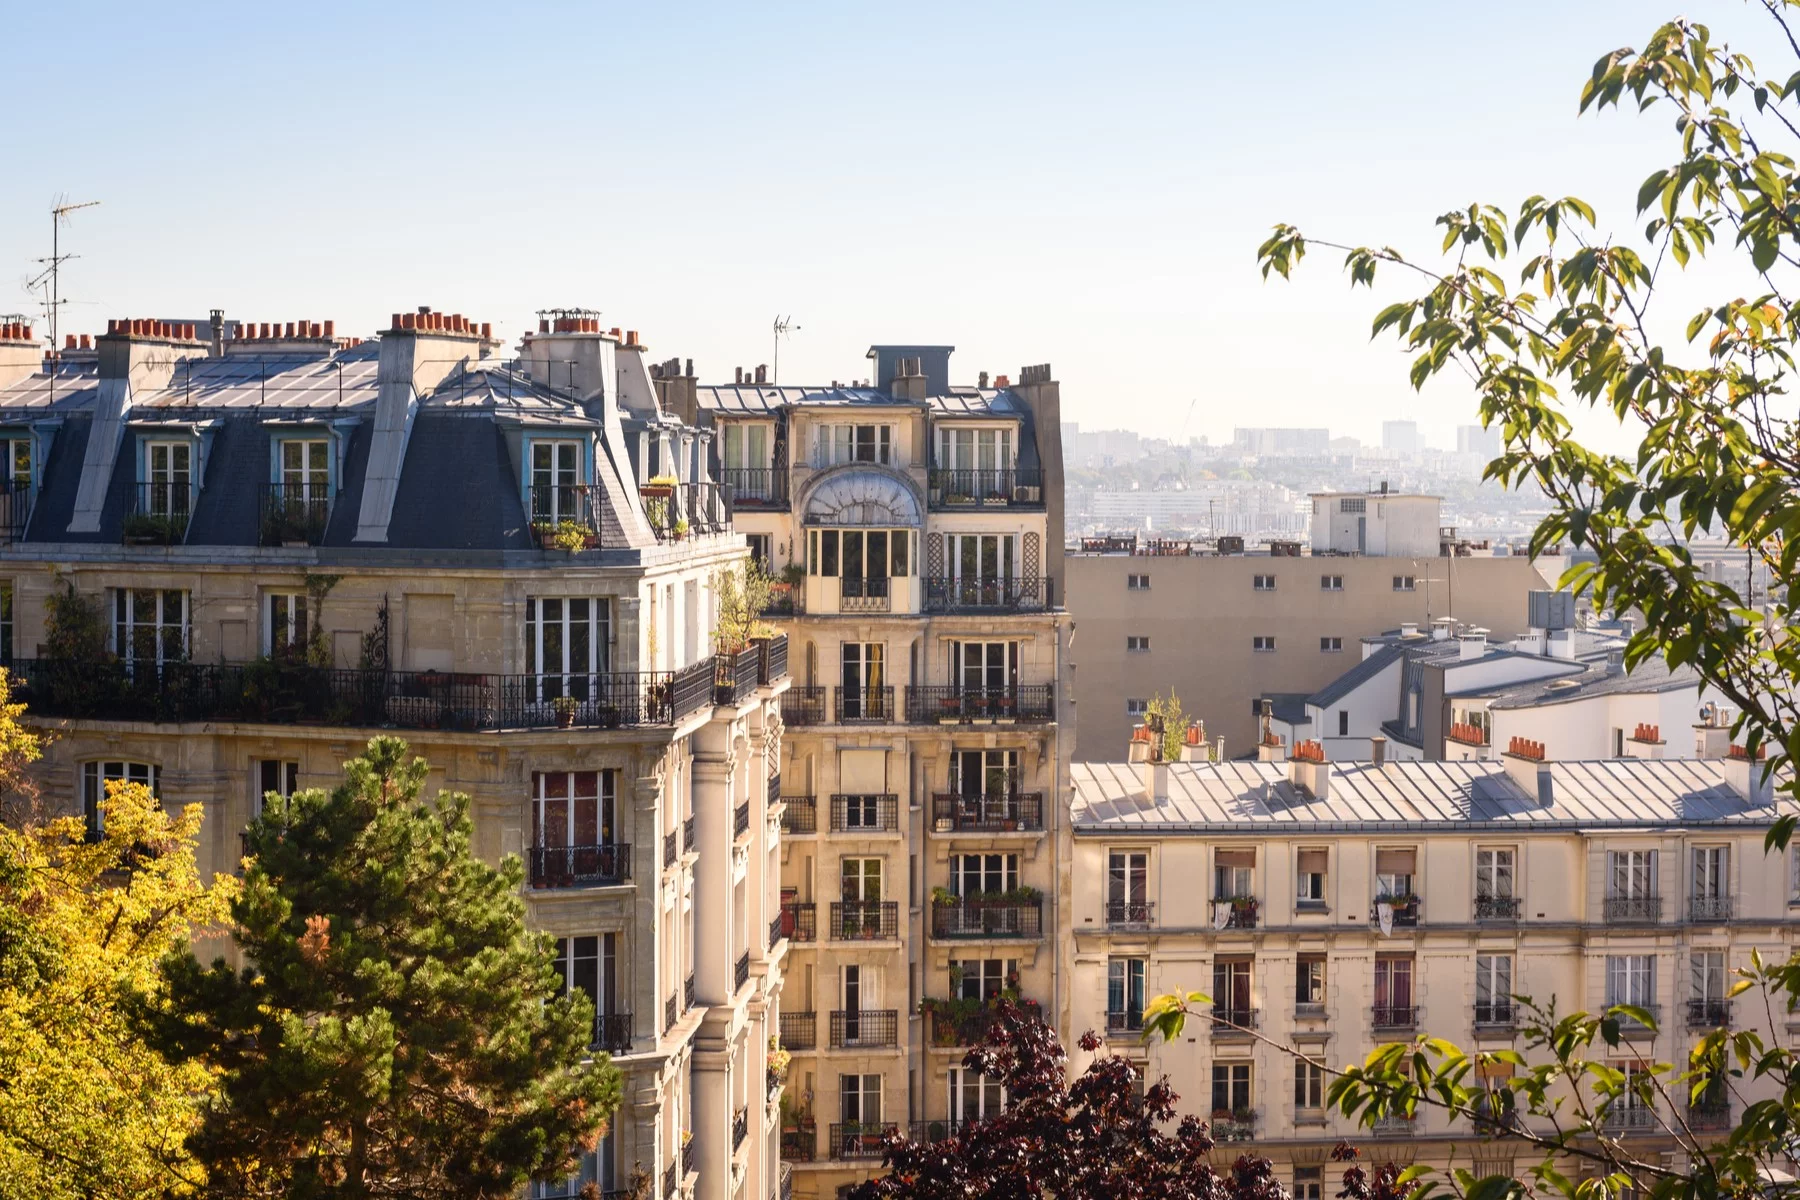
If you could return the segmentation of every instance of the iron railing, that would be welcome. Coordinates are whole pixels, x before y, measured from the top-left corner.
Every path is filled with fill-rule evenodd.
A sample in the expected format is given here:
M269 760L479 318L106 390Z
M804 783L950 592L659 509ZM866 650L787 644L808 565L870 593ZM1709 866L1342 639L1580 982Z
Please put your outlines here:
M1698 1131L1718 1131L1731 1128L1731 1112L1729 1102L1725 1100L1702 1100L1690 1104L1687 1116L1687 1124L1690 1129Z
M751 696L759 685L763 669L762 652L756 647L752 646L733 652L724 652L715 656L717 670L715 703L726 706L735 706Z
M1477 895L1474 902L1474 916L1476 921L1515 921L1519 918L1521 906L1520 900L1515 897L1487 896Z
M817 832L816 803L814 796L781 796L783 808L781 820L782 832L789 834L812 834Z
M896 1046L898 1034L898 1010L837 1010L830 1014L829 1043L832 1048L883 1048Z
M592 1048L615 1053L629 1052L633 1041L632 1016L630 1012L596 1014Z
M681 1150L681 1166L684 1175L691 1175L697 1172L697 1158L698 1148L690 1138L684 1141Z
M897 795L856 795L834 794L830 800L830 830L835 833L895 832L899 829Z
M697 824L696 817L690 816L683 821L683 849L687 852L695 852L697 848Z
M1629 1130L1650 1129L1655 1126L1655 1111L1650 1107L1640 1102L1628 1103L1615 1102L1602 1117L1602 1127L1611 1130Z
M812 1050L816 1048L816 1013L811 1011L801 1012L784 1011L778 1015L779 1041L782 1047L790 1051Z
M893 686L848 688L839 686L836 691L836 723L888 722L894 718Z
M1379 908L1382 903L1387 903L1391 910L1391 923L1393 928L1411 928L1419 925L1422 903L1416 899L1402 903L1379 900L1372 906L1369 920L1372 927L1379 927Z
M817 1138L816 1125L809 1118L795 1126L781 1128L779 1154L783 1163L796 1162L812 1163L817 1158Z
M1661 1025L1660 1005L1654 1002L1643 1002L1627 999L1609 998L1605 1004L1609 1008L1618 1005L1627 1005L1642 1012L1651 1021ZM1622 1030L1641 1030L1650 1028L1636 1017L1621 1014L1618 1022Z
M691 1010L696 1005L696 975L690 971L685 978L683 994L684 1008Z
M711 702L713 666L710 659L677 672L630 672L572 675L504 675L431 671L417 672L327 668L274 659L241 664L203 664L168 660L151 671L120 661L15 659L10 665L18 700L42 716L165 722L210 721L466 731L566 727L595 728L673 724Z
M888 612L891 608L891 585L888 577L867 577L841 576L840 581L840 612L847 613L869 612L873 613Z
M773 684L788 675L788 639L786 633L779 633L770 638L752 639L759 653L759 683L766 685Z
M1371 1013L1371 1026L1376 1029L1410 1029L1416 1027L1418 1018L1418 1006L1386 1004L1373 1006Z
M920 1006L929 1017L929 1041L932 1046L940 1048L968 1047L983 1044L997 1018L998 1002L994 1000L984 1001L979 1008L964 1009L953 1002L929 999ZM1024 1018L1042 1021L1041 1005L1035 1000L1021 999L1016 1003Z
M748 982L750 975L750 953L746 950L736 961L734 969L734 990L741 990Z
M929 612L986 611L1032 611L1053 607L1054 581L1046 579L986 579L962 577L958 578L926 578L925 583L924 608Z
M835 940L894 939L898 937L898 904L892 901L847 901L831 903L829 935Z
M1414 1136L1418 1125L1416 1116L1392 1115L1385 1115L1374 1120L1371 1127L1373 1136L1380 1139L1395 1138L1409 1138Z
M665 1000L664 1020L664 1033L672 1030L678 1019L678 996L672 993Z
M888 1134L896 1129L895 1125L876 1122L833 1123L829 1127L830 1153L833 1160L880 1160L883 1156L883 1143Z
M980 1119L950 1118L946 1117L913 1121L909 1123L909 1136L912 1141L919 1143L932 1143L945 1140L962 1132L980 1123Z
M750 808L749 801L744 801L734 808L733 833L734 839L745 836L749 832L750 822Z
M964 724L968 723L1001 724L1016 722L1042 722L1055 720L1053 685L1040 684L993 688L977 688L952 685L908 685L906 691L906 720L910 723Z
M767 946L771 953L786 934L786 923L783 915L779 910L771 920L769 927Z
M1238 1110L1226 1115L1214 1115L1209 1123L1209 1131L1216 1142L1243 1142L1252 1140L1255 1136L1256 1114L1248 1110Z
M733 1118L732 1135L732 1148L734 1154L741 1148L748 1135L748 1107L738 1109Z
M1105 921L1107 926L1117 928L1146 927L1154 924L1155 902L1108 900L1105 906Z
M631 845L626 842L594 845L558 847L535 846L530 849L530 887L544 889L619 885L631 879Z
M1514 1003L1509 1000L1483 1002L1478 1000L1473 1007L1474 1023L1479 1026L1491 1026L1510 1027L1517 1023L1517 1011Z
M177 545L184 541L194 508L198 488L189 483L161 481L136 484L134 508L123 523L123 541L127 544L150 544Z
M316 484L263 483L259 487L258 527L260 544L266 546L297 545L317 545L323 542L335 498L329 489Z
M794 686L781 696L783 723L790 727L821 725L827 722L827 688L823 686Z
M928 472L929 504L935 508L955 508L967 505L1012 506L1016 505L1037 506L1043 503L1043 478L1041 469L933 469Z
M24 540L33 506L33 492L29 485L16 487L9 481L0 481L0 542L9 544Z
M781 915L786 936L793 942L815 942L817 938L815 904L790 901L781 904Z
M1662 900L1661 896L1606 896L1603 902L1603 917L1606 922L1656 922L1661 920Z
M678 1192L680 1179L678 1165L672 1160L664 1171L663 1192L664 1200L674 1200Z
M601 512L605 493L598 487L572 483L535 485L529 488L529 520L533 536L543 549L592 549L600 546ZM574 544L578 536L581 544Z
M1722 998L1710 998L1690 999L1687 1003L1687 1023L1690 1028L1707 1028L1728 1027L1731 1023L1731 1001Z
M720 474L720 483L729 489L732 507L785 507L789 502L789 472L783 468L743 467L723 468Z
M1229 1038L1235 1036L1246 1036L1258 1026L1258 1010L1252 1007L1223 1006L1215 1005L1212 1009L1212 1036L1216 1038Z
M728 490L715 483L703 482L669 486L649 485L640 487L640 494L648 522L659 541L674 541L685 537L725 531L731 526L731 505Z
M1213 929L1253 929L1257 927L1258 904L1255 900L1236 897L1218 897L1213 900Z
M1143 1014L1141 1008L1132 1010L1108 1011L1105 1015L1107 1033L1130 1032L1140 1032L1143 1027Z
M954 793L934 793L932 809L933 829L938 832L978 832L1043 831L1043 792L1025 793L965 795Z
M674 867L679 857L678 834L674 831L670 831L664 835L664 845L663 864L665 869Z
M1688 908L1688 920L1693 923L1717 923L1731 920L1733 913L1733 905L1731 896L1690 896Z
M1013 938L1036 939L1042 936L1040 900L984 899L962 898L952 902L934 901L932 912L932 936L938 938Z

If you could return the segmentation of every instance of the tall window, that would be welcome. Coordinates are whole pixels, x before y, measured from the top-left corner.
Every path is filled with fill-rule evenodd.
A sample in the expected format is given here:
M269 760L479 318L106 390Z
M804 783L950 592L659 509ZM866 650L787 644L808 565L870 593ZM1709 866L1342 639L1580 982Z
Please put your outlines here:
M1324 1069L1322 1065L1302 1058L1295 1061L1295 1084L1294 1105L1297 1110L1321 1110L1324 1103ZM1316 1191L1312 1194L1317 1197Z
M1328 864L1328 850L1324 848L1300 848L1297 853L1296 863L1297 873L1297 902L1304 906L1324 905L1326 897L1326 879Z
M1295 1167L1292 1195L1295 1200L1322 1200L1322 1167Z
M1249 1025L1252 1009L1252 962L1248 957L1216 958L1213 973L1213 1002L1216 1013L1235 1024Z
M1016 577L1015 538L1004 534L949 534L948 539L948 572L953 582L972 589L983 586L994 587Z
M1108 962L1107 1031L1132 1031L1141 1029L1145 997L1146 960L1142 958L1110 958Z
M147 485L146 508L149 513L159 516L186 517L190 511L192 474L191 467L192 447L189 442L148 442L145 450L146 481Z
M1693 848L1693 899L1703 903L1715 903L1728 899L1730 895L1728 875L1728 849L1724 846L1705 846Z
M1411 1023L1414 1000L1414 962L1412 956L1384 955L1377 957L1375 964L1374 987L1375 1025L1402 1025Z
M151 790L152 795L160 799L160 768L157 764L123 761L89 761L82 765L82 792L84 811L89 829L96 837L104 833L104 811L106 795L106 784L113 781L142 784Z
M1234 1115L1248 1112L1252 1103L1252 1065L1248 1062L1215 1062L1212 1067L1212 1105L1214 1113L1229 1113Z
M582 447L578 441L533 440L531 444L531 515L534 523L555 523L565 519L583 519L586 511L581 507L579 487L582 479Z
M1299 1006L1322 1009L1325 1002L1326 976L1326 957L1322 954L1299 954L1296 959L1296 1002Z
M114 650L127 664L175 662L186 658L188 640L188 592L179 590L116 589L114 593Z
M306 594L302 592L271 592L266 595L265 653L272 657L300 658L304 656L309 632Z
M1514 897L1514 851L1510 848L1478 848L1476 852L1476 897L1483 900L1510 899Z
M732 485L737 498L750 500L769 500L774 498L771 451L773 426L765 423L730 422L723 426L723 451L724 482Z
M526 664L539 702L569 695L579 700L593 699L591 676L610 671L610 600L605 598L533 598L527 600L525 618Z
M1409 848L1377 848L1376 853L1377 899L1400 900L1413 895L1416 866L1416 851Z
M1476 1023L1506 1023L1511 1021L1513 1014L1513 960L1510 954L1478 954L1476 958L1475 1017Z
M259 760L257 764L260 788L252 798L252 816L260 816L270 794L289 799L298 789L298 761Z
M1651 955L1608 955L1606 961L1606 1005L1627 1004L1642 1007L1652 1006L1655 1001L1655 957Z
M1697 950L1690 953L1690 1000L1704 1004L1723 1004L1728 986L1725 955L1721 950Z
M874 936L882 934L883 871L881 858L843 858L840 864L840 885L842 933L845 937ZM894 936L890 929L886 936Z
M1018 680L1019 642L971 642L956 641L950 643L950 674L955 685L967 691L998 693L1006 692L1016 687Z
M284 439L280 444L281 480L285 498L289 500L322 501L329 499L330 463L329 441L322 439Z
M856 1075L840 1075L840 1094L841 1114L843 1123L861 1125L866 1129L871 1126L879 1127L882 1121L881 1078L880 1074L860 1074Z
M578 989L588 995L598 1019L619 1012L617 976L617 934L610 933L556 938L554 967L561 995Z
M847 642L840 646L840 714L846 721L883 716L885 700L884 644Z
M911 573L911 531L906 529L814 529L808 531L808 574L814 576L840 578L846 596L886 596L889 577L908 577Z
M959 493L982 499L1000 489L1003 473L1011 469L1013 462L1012 433L1010 429L977 429L949 426L940 426L938 468L956 473L951 485ZM969 476L966 488L962 477Z
M1218 849L1214 851L1215 866L1214 899L1226 900L1254 897L1254 873L1255 851L1238 849Z
M1609 851L1609 897L1616 899L1642 900L1650 898L1654 894L1655 872L1655 850Z
M1018 887L1018 854L962 854L949 856L950 891L959 897L975 897L983 894L996 895L1012 891Z
M11 581L0 582L0 664L10 664L13 658L14 648L14 589Z
M817 429L815 463L821 467L856 462L889 464L892 456L892 425L857 424L826 425Z
M1148 851L1125 851L1115 850L1110 852L1107 886L1107 921L1115 923L1141 923L1148 920L1147 882Z
M7 464L9 468L7 481L12 491L29 496L32 488L33 471L31 442L29 438L0 439L4 444Z
M547 848L612 846L617 840L616 805L616 770L533 773L533 846Z
M951 991L954 998L985 1001L997 998L1007 986L1007 976L1016 974L1018 967L1017 960L991 958L981 959L951 960L953 982Z
M1018 749L953 750L950 761L950 789L953 793L967 797L1011 795L1018 791L1020 784L1020 762Z
M948 1075L950 1116L953 1121L976 1121L998 1114L1005 1105L1004 1090L1000 1080L968 1068L959 1066L950 1068Z

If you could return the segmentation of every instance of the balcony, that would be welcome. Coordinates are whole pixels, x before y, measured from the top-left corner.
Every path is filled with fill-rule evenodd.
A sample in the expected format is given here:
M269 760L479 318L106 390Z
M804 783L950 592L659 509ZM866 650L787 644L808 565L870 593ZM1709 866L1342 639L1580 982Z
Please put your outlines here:
M622 843L560 847L533 846L529 853L529 885L535 889L554 889L619 885L631 880L631 845Z
M816 809L816 799L812 796L781 796L782 809L781 826L783 834L813 834L817 832Z
M1108 1034L1141 1032L1143 1028L1143 1015L1141 1009L1124 1011L1108 1011L1105 1016L1105 1027Z
M910 1122L909 1135L913 1142L928 1144L942 1141L959 1134L980 1123L980 1119L964 1119L944 1117Z
M775 948L785 937L786 923L783 915L778 912L771 920L768 931L767 947L771 955Z
M777 1193L771 1200L793 1200L793 1173L792 1166L785 1162L779 1164L779 1172Z
M678 1193L680 1178L680 1170L677 1162L671 1161L665 1170L663 1181L663 1194L664 1200L674 1200Z
M1254 1140L1257 1116L1252 1109L1233 1110L1215 1110L1209 1123L1209 1130L1214 1140L1220 1143L1243 1142Z
M748 833L750 826L750 803L746 801L737 805L734 810L733 823L733 839L745 837Z
M1211 1011L1211 1036L1215 1039L1227 1039L1249 1037L1258 1026L1258 1010L1252 1007L1214 1005Z
M1703 1099L1690 1105L1687 1114L1687 1124L1690 1130L1712 1132L1728 1130L1732 1127L1730 1106L1728 1101Z
M1516 897L1478 896L1474 899L1474 917L1477 922L1515 922L1519 919L1521 908L1521 901Z
M833 1160L856 1161L880 1161L884 1154L883 1144L886 1137L897 1130L897 1125L874 1122L850 1122L829 1125L830 1155Z
M949 685L908 685L906 721L916 724L942 724L1007 725L1021 722L1041 723L1055 720L1053 685L1041 684L986 689Z
M965 795L957 793L934 793L932 800L932 827L934 832L981 833L1014 832L1041 832L1043 828L1043 792Z
M639 490L647 519L657 539L664 542L679 541L689 536L727 531L731 526L731 507L728 491L714 482L678 484L643 484Z
M1418 1021L1418 1010L1416 1006L1386 1004L1374 1006L1371 1011L1371 1025L1373 1030L1387 1030L1391 1031L1416 1029Z
M976 1046L983 1043L996 1018L999 999L978 1000L952 997L947 999L928 998L920 1002L920 1013L929 1018L928 1040L931 1046L938 1048L956 1048ZM1017 1000L1016 1005L1028 1019L1042 1021L1041 1007L1036 1000Z
M259 486L259 507L258 518L259 544L263 546L315 546L321 544L325 535L334 500L329 490L318 485L305 483L264 483Z
M663 858L663 865L666 870L674 867L680 856L678 834L674 831L670 831L664 835Z
M684 1175L691 1175L697 1172L697 1149L691 1138L683 1143L681 1150L681 1168Z
M928 472L928 503L931 508L953 510L966 507L1037 507L1043 504L1043 478L1040 469L933 469Z
M758 649L760 666L759 683L766 686L788 677L789 672L788 661L789 642L786 633L777 633L773 637L753 639L753 643Z
M1609 1131L1648 1130L1657 1127L1654 1110L1641 1102L1625 1103L1622 1099L1613 1104L1601 1118L1601 1126Z
M750 976L750 953L746 950L737 960L734 967L734 990L741 990L748 983Z
M685 852L693 853L697 852L696 817L690 816L683 821L683 837L682 844Z
M827 723L827 688L823 686L809 687L794 686L781 696L781 709L784 724L790 727L821 725Z
M1034 894L1032 898L975 898L935 899L932 908L932 937L942 939L1041 939L1041 899Z
M684 1009L690 1010L696 1006L696 978L694 973L690 971L685 978L683 993Z
M595 1018L595 1030L591 1048L612 1053L626 1053L630 1051L633 1037L632 1013L597 1014Z
M1500 1000L1487 1002L1477 1001L1473 1007L1473 1021L1477 1027L1500 1028L1510 1029L1517 1025L1518 1013L1516 1006L1510 1000Z
M851 688L839 687L836 691L836 706L835 719L839 724L862 723L884 723L893 720L893 686Z
M763 653L759 647L752 645L739 650L722 652L716 655L715 703L729 707L738 705L754 694L757 688L763 681L764 668Z
M1386 1115L1375 1119L1371 1128L1372 1135L1378 1139L1411 1138L1415 1136L1418 1123L1416 1116Z
M741 1148L748 1135L748 1107L738 1109L733 1118L732 1133L732 1149L734 1154Z
M599 548L601 541L601 511L604 501L604 491L594 486L570 483L535 485L529 488L530 520L532 536L542 549L570 552Z
M720 482L729 492L732 508L779 509L789 505L789 473L786 469L770 467L727 467L720 472Z
M0 480L0 544L12 544L24 540L33 504L33 492L29 485L15 488L9 480Z
M1711 1029L1731 1026L1732 1006L1730 1001L1722 998L1690 999L1686 1004L1686 1018L1688 1029Z
M1054 581L1045 579L929 578L925 580L925 611L942 613L965 612L1004 612L1038 611L1053 607Z
M778 1025L780 1045L790 1051L806 1051L816 1049L816 1014L810 1011L802 1012L783 1011L779 1015Z
M1608 923L1652 923L1661 921L1662 909L1662 898L1658 896L1607 896L1603 902L1603 919Z
M830 828L833 833L890 833L899 831L898 812L898 800L896 795L852 795L834 794L830 799Z
M779 1158L785 1163L796 1162L813 1163L817 1156L817 1143L816 1126L810 1117L780 1129Z
M1688 922L1699 924L1724 923L1732 920L1733 910L1732 898L1727 896L1691 896L1688 903Z
M1215 897L1212 902L1212 927L1216 930L1251 930L1257 927L1259 902L1251 897Z
M848 901L831 903L830 912L830 935L833 940L892 940L898 938L898 904L892 901Z
M1414 928L1420 924L1420 912L1422 905L1417 897L1391 899L1379 896L1371 910L1370 921L1372 927L1379 927L1380 907L1385 904L1391 908L1391 922L1393 928Z
M675 1025L679 1016L678 998L674 993L666 998L664 1013L664 1034L668 1033Z
M785 902L781 906L781 917L785 934L791 941L811 943L817 941L816 924L816 907L813 903Z
M886 577L875 577L863 578L843 575L839 580L839 612L844 614L857 613L888 613L892 607L892 589L890 579Z
M1155 902L1108 900L1105 907L1105 922L1108 928L1126 930L1147 928L1155 924Z
M1632 999L1614 999L1607 999L1606 1007L1610 1008L1617 1005L1628 1005L1641 1011L1651 1021L1660 1026L1661 1021L1660 1006L1653 1002L1644 1002ZM1626 1016L1621 1014L1619 1018L1620 1029L1625 1032L1647 1030L1651 1027L1634 1017Z
M16 699L41 716L158 722L210 721L364 728L437 729L469 732L540 728L602 729L672 724L712 703L713 669L711 658L677 672L632 672L584 675L507 675L324 668L282 661L206 665L172 660L149 671L118 660L94 661L15 659L11 664Z
M179 545L184 541L193 510L197 489L190 484L163 481L137 484L133 510L125 519L122 526L123 542L128 545Z
M838 1010L830 1013L829 1044L832 1049L867 1049L892 1048L898 1046L898 1010Z

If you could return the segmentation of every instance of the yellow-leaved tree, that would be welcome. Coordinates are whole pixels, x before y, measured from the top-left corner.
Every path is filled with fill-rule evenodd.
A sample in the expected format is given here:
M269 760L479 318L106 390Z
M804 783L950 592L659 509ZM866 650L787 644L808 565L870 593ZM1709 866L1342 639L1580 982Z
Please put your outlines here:
M134 1033L132 1007L163 1003L159 960L191 937L224 921L237 880L224 875L209 888L200 877L193 853L202 818L199 804L168 816L142 785L109 785L101 836L91 837L83 819L30 817L0 826L0 1200L105 1200L187 1193L199 1177L183 1146L214 1086L208 1070L196 1063L173 1067ZM23 706L10 704L4 672L0 672L0 762L22 764L38 756L36 738L19 724ZM13 792L17 779L0 779L0 791Z

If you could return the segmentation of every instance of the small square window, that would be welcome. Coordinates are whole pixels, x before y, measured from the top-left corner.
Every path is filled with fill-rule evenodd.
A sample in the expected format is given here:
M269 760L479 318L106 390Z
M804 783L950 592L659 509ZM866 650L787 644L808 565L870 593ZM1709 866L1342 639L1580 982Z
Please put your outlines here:
M1276 648L1276 638L1272 635L1254 635L1253 640L1253 652L1274 652Z
M1321 575L1321 590L1328 591L1343 591L1343 575Z
M1131 717L1140 717L1147 714L1147 700L1140 698L1126 698L1126 714Z
M1320 649L1322 653L1341 653L1342 647L1342 637L1320 637Z
M1273 591L1276 587L1276 577L1271 574L1258 574L1253 576L1253 591Z
M1127 579L1128 590L1150 590L1150 576L1146 574L1128 574Z
M1393 579L1393 590L1397 592L1410 592L1415 590L1415 576L1409 576L1395 575Z
M1148 652L1150 648L1150 640L1148 636L1128 635L1127 640L1127 652Z

